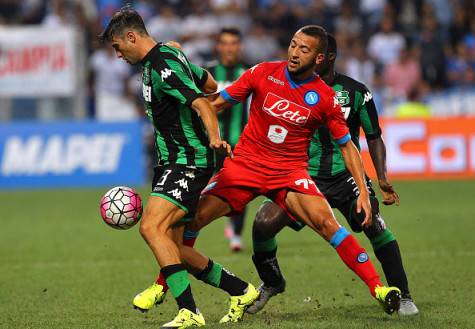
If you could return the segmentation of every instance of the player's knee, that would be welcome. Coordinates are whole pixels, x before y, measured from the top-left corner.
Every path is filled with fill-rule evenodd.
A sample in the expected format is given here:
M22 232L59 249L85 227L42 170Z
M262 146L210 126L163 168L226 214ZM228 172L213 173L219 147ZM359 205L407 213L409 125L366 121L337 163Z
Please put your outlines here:
M256 215L253 225L253 237L262 240L266 240L272 238L286 225L285 222L286 216L284 212L276 205L270 202L266 202L261 206Z
M317 231L326 239L329 240L335 233L340 227L337 221L334 216L332 211L328 211L324 210L318 214L315 214L313 218L312 223Z
M387 228L383 218L381 216L379 212L375 213L373 211L373 219L372 224L369 228L364 228L364 232L366 236L370 239L373 239L383 234Z
M153 224L146 220L142 220L140 223L139 231L141 235L144 239L148 241L153 234L157 231L157 229L156 225Z

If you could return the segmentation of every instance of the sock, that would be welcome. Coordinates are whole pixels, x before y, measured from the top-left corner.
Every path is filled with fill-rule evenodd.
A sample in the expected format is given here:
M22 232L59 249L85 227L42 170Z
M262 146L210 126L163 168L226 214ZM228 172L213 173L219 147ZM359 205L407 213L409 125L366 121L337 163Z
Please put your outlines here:
M219 263L215 263L210 259L205 269L196 275L196 278L206 283L219 288L227 292L232 296L239 296L245 294L246 290L248 286L248 283L243 281L230 272L224 268Z
M389 286L394 286L400 288L403 298L411 298L409 290L407 277L403 265L400 250L397 242L394 236L390 230L386 229L382 234L371 240L376 257L380 262Z
M277 247L277 242L275 238L272 238L262 242L256 241L253 237L253 247L254 253L252 257L254 263L257 270L259 276L265 285L275 287L281 285L284 279L282 274L276 257Z
M340 257L346 265L362 279L369 288L372 295L375 297L375 288L382 285L379 277L365 250L361 247L355 238L343 227L341 227L330 240L330 244L335 248Z
M195 313L197 312L196 305L192 295L188 273L182 264L174 264L162 268L161 271L166 279L166 282L170 288L172 294L176 301L179 309L185 308Z
M183 244L186 246L192 247L193 248L196 241L197 237L198 234L191 234L186 232L192 232L190 231L185 231L183 240ZM163 292L167 292L169 288L165 279L165 277L161 271L160 271L159 275L156 280L155 283L163 286Z
M231 218L231 222L230 220L233 230L234 234L238 236L241 236L242 231L243 231L245 215L245 214L244 210L243 212L239 214L232 217Z

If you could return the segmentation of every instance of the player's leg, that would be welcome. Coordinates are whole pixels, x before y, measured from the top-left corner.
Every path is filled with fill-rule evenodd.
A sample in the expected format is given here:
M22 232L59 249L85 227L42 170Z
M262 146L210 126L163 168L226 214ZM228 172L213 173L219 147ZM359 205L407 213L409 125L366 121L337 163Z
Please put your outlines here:
M176 221L169 229L169 234L173 234L173 239L180 249L182 243L184 227L184 222L190 221L192 217L190 213L194 212L199 198L199 194L210 178L212 174L212 170L203 168L189 168L185 166L174 165L176 166L156 167L155 174L152 185L152 197L163 202L168 202L181 211ZM155 283L134 297L133 303L134 307L139 309L145 311L162 302L168 289L167 279L168 273L166 268L162 268L159 276ZM188 264L183 263L184 267ZM150 235L153 237L153 231ZM165 211L165 208L161 210Z
M208 284L226 291L230 296L230 305L228 313L220 321L220 323L237 322L241 320L247 308L255 302L259 295L259 293L253 285L242 280L226 269L220 264L203 255L191 246L183 245L180 251L182 258L187 264L188 267L196 278ZM184 237L188 234L192 235L212 221L229 213L232 209L229 203L222 198L215 195L207 194L200 199L194 220L187 225ZM223 193L235 196L235 205L240 199L247 203L252 196L252 192L244 191L240 194L238 190L230 190Z
M371 200L373 216L373 224L367 228L362 228L361 223L362 217L354 211L356 199L352 199L340 205L338 208L348 221L351 227L358 231L363 230L365 234L371 242L375 255L380 263L386 278L388 285L398 287L401 291L402 297L398 313L404 316L415 315L419 313L417 306L414 303L410 294L408 282L402 260L400 249L397 241L394 235L387 227L379 211L379 203L376 197L371 196Z
M228 240L231 251L238 252L242 250L242 242L241 235L244 223L245 211L240 214L229 217L229 220L225 223L224 230L224 237ZM220 169L223 167L226 156L220 154L216 154L216 170Z
M252 236L253 240L253 254L252 259L262 283L258 288L260 294L259 298L246 312L252 314L256 313L262 309L271 297L283 292L285 289L285 282L278 263L277 256L277 245L276 236L285 226L290 225L292 221L281 208L269 200L266 200L260 207L255 217L253 224Z
M228 240L231 251L236 252L240 252L242 249L242 233L244 225L245 215L246 211L244 210L241 214L235 215L229 218L229 220L225 226L225 236Z
M192 294L188 273L182 263L179 250L183 228L177 233L176 225L182 217L187 213L173 202L159 196L151 196L148 201L140 226L140 233L151 249L158 262L165 277L167 283L178 305L179 312L175 319L162 327L167 328L171 328L179 325L184 327L188 324L204 325L204 319L197 309Z
M333 214L329 204L323 197L291 191L289 191L285 198L285 205L290 213L298 218L329 242L333 246L344 263L363 280L370 290L371 294L381 302L384 308L387 313L392 313L399 307L400 293L399 289L395 288L387 288L382 285L379 277L365 250L360 246L358 242L344 227L340 226Z

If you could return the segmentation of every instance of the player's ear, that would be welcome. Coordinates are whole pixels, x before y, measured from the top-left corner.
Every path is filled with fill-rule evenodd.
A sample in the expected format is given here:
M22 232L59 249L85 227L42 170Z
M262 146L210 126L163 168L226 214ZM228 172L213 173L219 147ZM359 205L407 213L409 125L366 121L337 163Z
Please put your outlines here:
M136 39L136 36L134 32L132 31L127 31L126 34L126 38L129 42L134 43L135 43Z
M325 59L325 54L321 53L318 53L316 57L315 62L317 65L323 63Z

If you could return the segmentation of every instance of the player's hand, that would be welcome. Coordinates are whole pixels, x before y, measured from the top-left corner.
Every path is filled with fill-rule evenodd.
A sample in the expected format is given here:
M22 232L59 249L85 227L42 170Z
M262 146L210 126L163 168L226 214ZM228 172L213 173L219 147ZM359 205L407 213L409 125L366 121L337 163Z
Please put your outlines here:
M219 154L226 155L230 157L232 160L233 156L232 149L231 150L231 145L226 142L226 141L219 139L218 140L212 141L210 141L210 148L214 150Z
M389 205L396 204L398 207L400 202L399 196L396 192L391 184L386 180L379 180L379 185L383 198L383 204L385 205Z
M361 225L364 227L368 227L372 225L372 215L371 204L370 202L368 193L360 193L357 200L357 207L356 211L357 213L361 213L361 211L364 211L365 216L363 221Z
M165 43L166 45L180 49L182 49L182 48L181 44L176 41L170 40L172 41L169 41Z

